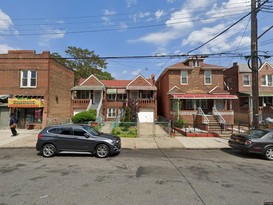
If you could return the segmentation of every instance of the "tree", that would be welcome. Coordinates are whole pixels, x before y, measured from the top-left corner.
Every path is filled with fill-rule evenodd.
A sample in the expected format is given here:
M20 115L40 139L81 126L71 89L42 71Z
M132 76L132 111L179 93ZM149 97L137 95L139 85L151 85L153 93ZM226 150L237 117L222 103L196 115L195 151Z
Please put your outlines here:
M80 78L86 78L93 74L99 79L102 80L110 80L114 79L109 72L104 71L105 68L106 70L107 62L103 59L102 59L97 55L96 55L94 51L90 51L87 49L83 49L72 46L69 46L67 50L64 52L70 57L66 58L63 58L60 54L56 53L52 53L51 56L53 58L62 64L69 68L73 69L75 72L75 80L76 84L78 82Z

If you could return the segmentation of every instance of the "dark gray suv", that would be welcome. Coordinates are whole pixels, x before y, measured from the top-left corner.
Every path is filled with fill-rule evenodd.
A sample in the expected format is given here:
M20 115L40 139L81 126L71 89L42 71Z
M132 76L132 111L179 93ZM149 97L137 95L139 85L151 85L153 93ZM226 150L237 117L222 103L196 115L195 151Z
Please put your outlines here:
M100 158L105 158L112 154L118 154L121 149L121 139L117 136L98 132L93 128L87 125L66 124L66 125L49 126L43 129L38 135L38 139L36 145L36 150L40 152L44 157L51 157L58 153L65 151L80 152L89 152L95 155Z

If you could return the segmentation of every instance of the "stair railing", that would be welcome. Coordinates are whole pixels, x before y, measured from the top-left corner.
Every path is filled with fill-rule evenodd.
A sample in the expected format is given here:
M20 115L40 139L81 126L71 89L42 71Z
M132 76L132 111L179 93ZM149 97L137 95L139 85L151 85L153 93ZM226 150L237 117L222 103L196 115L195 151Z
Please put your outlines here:
M209 120L203 111L201 107L198 107L198 115L202 115L204 118L203 119L203 123L208 124L209 124Z
M96 119L98 122L98 119L103 115L101 114L102 108L102 97L101 99L98 106L96 112L97 110L96 115ZM101 119L101 121L102 121L102 120Z
M87 107L86 111L90 110L92 105L92 100L91 98Z
M222 116L218 111L214 105L213 110L213 114L216 118L220 124L226 124L226 122L224 118Z

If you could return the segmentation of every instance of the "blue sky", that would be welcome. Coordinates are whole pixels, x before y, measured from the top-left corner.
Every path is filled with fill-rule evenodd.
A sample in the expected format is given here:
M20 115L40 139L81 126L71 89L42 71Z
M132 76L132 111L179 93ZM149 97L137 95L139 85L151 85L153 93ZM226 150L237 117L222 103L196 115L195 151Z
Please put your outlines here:
M58 53L65 57L65 51L68 46L74 46L95 51L100 57L123 56L146 56L175 55L184 54L199 46L216 35L235 22L250 11L250 0L126 0L47 0L10 0L0 2L0 53L5 53L11 49L36 50L37 54L45 50ZM250 16L237 24L228 31L203 47L189 54L216 54L224 52L238 53L243 56L250 55ZM148 78L153 73L158 77L167 66L183 61L184 58L120 59L108 60L108 71L117 79L132 79L139 73ZM272 19L273 11L272 7L265 7L258 13L258 34L262 33L273 24ZM215 55L207 58L205 62L230 68L233 62L247 63L244 57L221 56ZM273 29L265 34L259 41L259 49L262 54L273 55L272 47L273 41L272 37ZM266 6L273 6L271 1Z

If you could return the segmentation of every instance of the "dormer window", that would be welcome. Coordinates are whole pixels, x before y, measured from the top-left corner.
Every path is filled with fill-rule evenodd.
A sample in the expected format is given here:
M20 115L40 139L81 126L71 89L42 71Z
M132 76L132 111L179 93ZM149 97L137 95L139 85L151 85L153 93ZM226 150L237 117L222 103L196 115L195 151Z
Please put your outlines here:
M194 59L193 62L193 67L199 67L200 66L199 61L198 59Z

